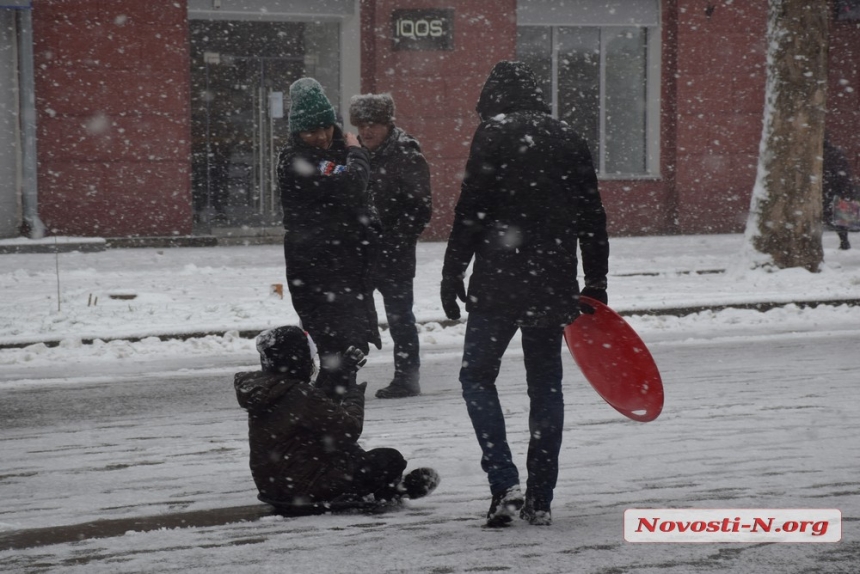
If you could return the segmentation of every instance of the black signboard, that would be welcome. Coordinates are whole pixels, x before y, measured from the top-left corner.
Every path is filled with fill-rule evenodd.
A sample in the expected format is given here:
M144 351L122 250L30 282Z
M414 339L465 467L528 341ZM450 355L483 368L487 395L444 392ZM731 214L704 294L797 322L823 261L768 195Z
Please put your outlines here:
M860 0L838 0L836 3L836 19L841 21L856 20L860 20Z
M392 27L393 51L426 51L453 50L453 31L454 9L398 9L392 11Z

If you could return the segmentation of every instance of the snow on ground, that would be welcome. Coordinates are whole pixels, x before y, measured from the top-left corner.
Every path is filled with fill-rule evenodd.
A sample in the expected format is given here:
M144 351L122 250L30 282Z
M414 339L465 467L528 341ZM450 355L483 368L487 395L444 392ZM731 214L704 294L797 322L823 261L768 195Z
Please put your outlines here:
M120 249L91 253L0 255L0 289L5 295L0 302L0 365L53 363L59 359L128 359L137 355L165 357L249 352L251 341L237 336L283 324L298 322L286 292L283 299L272 293L272 285L284 283L283 255L279 245L264 246L156 249ZM610 305L621 313L627 312L760 302L828 301L860 298L860 250L837 251L835 235L825 234L826 258L822 272L815 274L796 269L770 272L760 270L743 272L735 270L743 239L741 235L616 238L611 241L609 289ZM793 306L763 314L734 311L704 312L684 318L636 316L630 322L645 333L667 329L697 329L697 325L752 323L760 328L790 328L795 321L850 322L854 309L837 305L813 312ZM442 329L438 323L444 320L437 292L445 243L421 243L415 289L415 311L425 345L430 345L461 337L459 331ZM185 342L173 341L161 342L148 336L210 334ZM136 343L110 341L129 338L144 340ZM377 293L377 306L384 323L381 300ZM59 344L54 350L38 343ZM2 349L14 345L25 346L20 349ZM95 345L81 344L96 339Z
M414 465L437 467L444 480L435 494L389 514L260 519L146 532L132 526L115 537L89 538L84 525L79 541L0 551L4 571L81 573L398 572L563 572L687 574L701 572L855 572L860 561L858 447L860 307L835 303L812 308L791 304L764 312L746 309L704 310L684 317L645 314L643 310L756 302L860 299L860 251L836 251L835 235L826 235L824 271L728 272L741 247L741 235L614 239L612 247L609 301L616 310L641 312L627 317L649 346L662 372L667 397L663 415L647 425L625 420L592 391L568 357L565 364L566 427L552 528L536 528L520 522L501 532L480 527L489 501L479 453L456 381L464 326L443 327L437 291L444 245L429 242L420 246L415 311L421 324L423 396L400 401L383 401L371 395L391 378L390 338L383 332L384 350L373 352L361 378L370 382L363 446L397 446ZM257 367L253 343L238 334L296 320L288 301L270 296L269 285L283 280L282 256L277 246L184 249L134 249L60 255L61 310L57 310L54 255L0 255L0 345L32 344L0 351L0 537L26 529L56 528L108 519L130 519L193 511L214 513L257 503L247 464L246 414L236 406L231 384L233 372ZM843 513L843 540L836 544L630 544L622 538L623 511L632 508L838 508ZM528 434L521 350L515 340L507 352L498 384L507 415L509 438L522 473ZM210 332L185 341L156 339L155 334ZM90 293L100 301L87 306ZM61 341L55 348L39 341Z

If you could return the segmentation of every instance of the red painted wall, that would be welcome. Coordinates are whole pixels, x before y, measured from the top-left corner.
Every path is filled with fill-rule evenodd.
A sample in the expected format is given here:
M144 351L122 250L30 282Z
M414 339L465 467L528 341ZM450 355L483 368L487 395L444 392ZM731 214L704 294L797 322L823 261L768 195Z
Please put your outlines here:
M185 2L142 2L135 0L35 0L33 9L38 123L39 195L41 218L57 234L106 237L184 235L191 233L189 69ZM612 235L740 232L744 227L755 177L764 103L767 2L662 0L661 139L661 174L654 180L601 180ZM471 139L478 122L474 107L486 76L497 61L515 57L516 0L361 0L362 92L391 92L397 105L397 123L420 140L432 169L435 215L425 239L447 238ZM855 172L860 174L860 28L857 22L831 22L831 35L828 128L835 143L846 150ZM391 42L391 11L401 9L454 8L454 49L450 51L393 52Z
M38 177L40 216L54 234L104 237L185 235L191 233L189 72L186 9L182 2L141 2L137 0L36 0L33 4L35 79L38 133Z
M860 186L860 22L832 22L830 29L829 72L827 129L833 142L844 149L850 162L856 180Z
M677 6L677 90L674 96L665 92L663 106L676 106L677 138L675 153L675 182L678 210L677 232L688 234L739 232L744 229L755 179L762 128L766 74L767 3L716 0L706 3L696 0L667 1L663 4ZM834 142L848 151L855 173L860 173L860 49L860 24L830 20L831 34L827 128ZM664 137L663 153L673 144ZM707 3L715 7L709 17L705 11ZM664 82L670 73L664 60Z
M678 232L688 234L737 232L744 229L755 177L762 127L766 73L766 53L767 3L714 1L712 14L706 14L706 3L693 0L678 0L678 8L676 105L677 109L676 186L678 197Z

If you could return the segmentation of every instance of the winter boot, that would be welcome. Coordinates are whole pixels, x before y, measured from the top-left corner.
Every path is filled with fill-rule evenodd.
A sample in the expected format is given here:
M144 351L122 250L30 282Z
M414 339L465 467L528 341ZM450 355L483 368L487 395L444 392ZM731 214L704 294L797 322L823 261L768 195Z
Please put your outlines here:
M851 247L850 243L848 239L848 232L846 231L844 232L839 232L838 234L840 241L839 250L849 250Z
M413 470L404 477L402 486L405 488L405 495L410 499L417 499L428 495L434 491L441 481L440 477L434 469L428 468L418 468Z
M532 525L541 526L546 526L551 525L552 520L551 516L550 503L545 499L541 497L534 497L527 493L524 504L520 512L520 517L528 522Z
M391 398L403 398L421 395L420 387L417 376L413 377L409 377L395 376L391 383L386 387L378 390L375 396L382 399Z
M524 502L522 493L519 486L517 485L506 490L493 495L491 505L487 515L486 527L502 527L507 526L515 515L523 506Z

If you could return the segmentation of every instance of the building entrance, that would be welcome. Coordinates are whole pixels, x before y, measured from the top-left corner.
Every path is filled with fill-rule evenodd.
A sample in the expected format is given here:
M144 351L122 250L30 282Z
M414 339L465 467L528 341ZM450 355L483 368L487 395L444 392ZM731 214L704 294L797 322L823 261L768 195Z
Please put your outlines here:
M276 172L278 154L288 139L289 85L302 76L317 77L322 83L330 77L338 78L338 70L320 64L337 60L336 41L330 46L319 38L338 37L338 23L226 21L193 20L189 22L191 46L192 118L192 184L196 232L209 232L218 227L272 227L280 225L282 219Z

